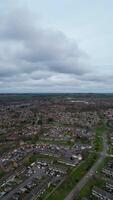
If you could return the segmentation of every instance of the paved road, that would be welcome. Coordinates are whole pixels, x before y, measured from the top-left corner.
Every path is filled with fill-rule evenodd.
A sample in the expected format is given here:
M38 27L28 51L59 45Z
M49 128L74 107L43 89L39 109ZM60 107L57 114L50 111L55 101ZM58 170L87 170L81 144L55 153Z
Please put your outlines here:
M41 177L44 173L44 170L40 169L38 169L36 173L31 176L19 185L14 189L7 194L3 197L2 196L1 200L10 200L13 195L17 192L18 192L19 189L24 187L25 186L33 179L37 177Z
M48 183L50 183L52 181L53 177L51 176L52 177L48 177L45 179L37 186L24 198L22 199L25 200L37 200L37 199L41 194L41 193L47 189L48 187Z
M103 151L101 152L100 157L92 167L86 174L78 183L75 187L68 195L65 199L66 200L76 200L77 197L82 188L83 188L93 175L96 174L96 171L99 166L106 156L107 152L108 145L107 144L107 140L106 133L104 133L102 137L103 143Z

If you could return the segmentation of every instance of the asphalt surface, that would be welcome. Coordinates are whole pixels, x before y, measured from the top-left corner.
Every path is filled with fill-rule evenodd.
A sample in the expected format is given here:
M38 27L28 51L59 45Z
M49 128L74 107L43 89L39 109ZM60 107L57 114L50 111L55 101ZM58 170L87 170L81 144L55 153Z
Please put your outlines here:
M37 177L41 177L44 173L45 172L41 169L38 169L36 173L31 176L23 182L20 184L14 189L4 196L5 197L0 198L2 200L10 200L13 195L17 192L18 192L19 189L24 187L25 186L33 179Z
M22 199L25 200L36 200L38 197L38 195L39 197L41 193L48 188L48 183L52 181L53 177L48 177L39 184L41 185L39 185L32 190L25 198Z
M100 153L100 157L94 164L91 168L86 174L78 183L74 188L68 195L64 200L77 200L75 199L79 196L78 195L83 187L84 187L93 175L96 174L96 171L99 166L106 156L107 152L107 147L108 149L106 134L104 133L102 137L103 143L103 151Z

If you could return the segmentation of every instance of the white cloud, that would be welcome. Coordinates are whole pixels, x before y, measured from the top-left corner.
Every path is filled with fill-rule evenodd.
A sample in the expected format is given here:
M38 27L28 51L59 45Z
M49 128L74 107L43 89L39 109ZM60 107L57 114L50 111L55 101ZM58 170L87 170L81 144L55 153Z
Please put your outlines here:
M65 92L69 91L74 92L81 90L86 91L94 89L95 90L99 88L107 87L111 84L112 80L108 72L109 81L105 81L106 79L103 73L102 79L99 74L97 76L98 70L96 70L89 64L88 57L85 52L82 51L76 41L67 37L63 32L50 29L44 28L40 24L39 19L35 18L28 10L15 10L8 14L9 15L5 15L1 18L0 35L0 91L11 91L16 92L20 91L25 92L31 91L38 92L44 91L43 92L49 91L56 92L61 91Z

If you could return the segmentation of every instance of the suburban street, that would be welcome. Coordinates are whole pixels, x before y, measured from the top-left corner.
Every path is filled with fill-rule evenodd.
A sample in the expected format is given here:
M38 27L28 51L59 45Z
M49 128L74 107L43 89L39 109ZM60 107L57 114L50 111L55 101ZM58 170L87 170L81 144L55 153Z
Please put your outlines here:
M41 169L42 170L38 169L36 173L31 176L23 182L10 192L2 198L0 199L3 200L7 200L11 199L11 198L13 195L14 194L17 192L18 192L18 190L26 185L34 178L39 177L40 178L44 173L45 172Z
M94 174L96 174L96 171L99 166L106 156L107 152L107 146L108 148L106 134L105 132L102 137L103 143L103 150L100 154L99 153L100 157L92 167L86 174L78 183L75 187L68 195L65 199L66 200L76 200L77 197L82 188L83 188Z
M27 195L26 196L23 200L35 200L39 197L42 192L43 194L43 191L47 189L48 185L49 182L52 181L53 177L48 177L44 180L43 181L43 182L37 186Z

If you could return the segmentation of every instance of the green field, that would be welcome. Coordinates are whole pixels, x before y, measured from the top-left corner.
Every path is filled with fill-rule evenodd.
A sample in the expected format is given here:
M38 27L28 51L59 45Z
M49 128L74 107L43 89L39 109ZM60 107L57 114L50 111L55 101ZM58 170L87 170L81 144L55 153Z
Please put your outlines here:
M98 152L102 151L103 149L103 137L102 139L103 133L108 131L108 128L105 122L106 121L102 121L102 124L95 128L95 134L96 134L94 142L94 149Z
M61 188L59 188L47 199L50 200L64 200L64 199L66 196L73 188L78 182L86 173L91 167L95 161L96 161L98 157L97 154L93 153L90 153L84 162L83 162L77 167L72 170L67 176L65 180L60 187Z
M90 180L81 191L77 199L77 200L81 200L83 197L87 197L91 196L91 200L95 200L95 197L92 196L91 195L92 188L95 186L102 188L105 186L105 181L101 180L102 179L98 179L94 177L90 179Z
M0 173L0 178L2 178L5 174L5 172L1 170Z

